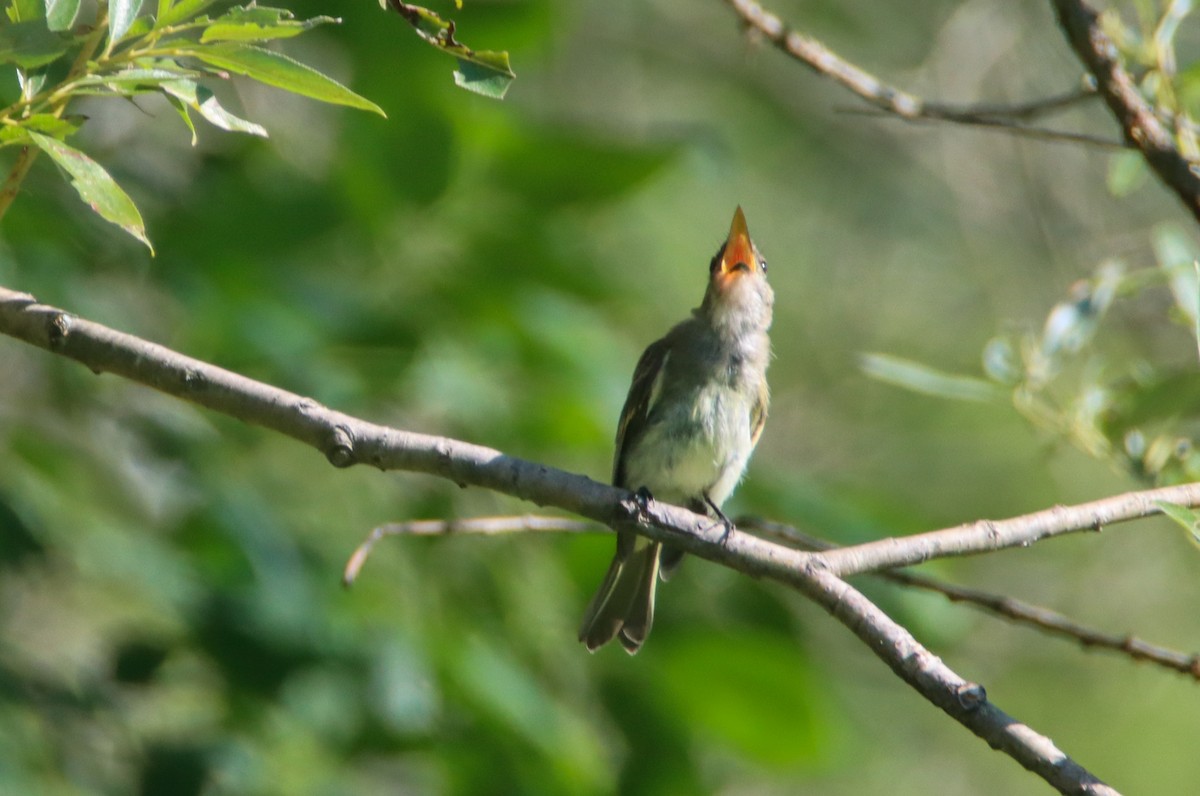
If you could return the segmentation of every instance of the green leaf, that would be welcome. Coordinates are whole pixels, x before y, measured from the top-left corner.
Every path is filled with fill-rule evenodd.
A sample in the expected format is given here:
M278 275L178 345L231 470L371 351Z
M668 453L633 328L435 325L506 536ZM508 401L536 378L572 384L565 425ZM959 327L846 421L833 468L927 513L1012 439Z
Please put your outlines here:
M196 130L194 124L188 111L188 106L181 100L177 97L166 94L166 98L171 105L177 110L191 134L191 142L192 146L196 145L198 141Z
M86 76L77 81L78 94L131 96L158 91L162 84L183 79L203 77L205 73L183 68L170 61L147 61L143 65L131 67L112 74Z
M292 37L323 24L339 24L342 20L327 16L321 16L302 21L295 21L291 12L285 9L252 6L233 8L226 14L216 19L202 33L200 41L204 43L215 41L256 41Z
M49 30L56 32L61 32L70 30L74 24L80 8L80 0L46 0L45 5L46 18Z
M25 69L35 68L55 61L71 47L71 40L49 30L44 20L33 20L0 26L0 63L15 63Z
M189 80L178 80L161 85L162 91L184 103L198 112L213 125L228 131L242 132L262 137L268 137L267 131L259 125L240 118L224 109L210 90Z
M977 378L944 373L921 363L885 354L871 353L862 356L861 366L865 374L875 379L919 393L955 400L992 401L1003 399L1004 393L991 383Z
M1165 515L1184 528L1188 535L1189 540L1200 547L1200 513L1191 508L1163 501L1155 501L1155 503Z
M154 26L154 22L152 18L145 14L140 14L133 22L123 37L124 41L137 39L143 37L152 30Z
M517 75L512 71L507 51L476 51L458 41L455 37L456 28L453 22L444 20L437 14L423 7L392 0L386 5L401 15L425 41L457 59L458 69L453 73L456 84L465 89L493 98L502 99Z
M145 87L151 91L161 84L168 81L175 81L190 75L198 75L199 73L183 70L155 68L130 68L113 74L88 76L79 80L76 84L83 87L92 86L122 86Z
M510 69L505 72L485 67L475 62L460 58L458 62L459 67L454 73L454 78L456 85L476 93L496 99L503 99L508 89L515 78ZM504 57L507 63L507 53L501 53Z
M0 128L0 147L15 145L22 145L29 142L29 137L27 132L24 128L17 126L4 126Z
M61 140L78 130L79 124L77 119L64 119L48 114L35 114L20 120L20 125L0 127L0 144L8 145L12 143L28 141L28 132L37 132Z
M47 77L45 70L27 70L18 68L17 73L18 81L21 91L21 97L28 100L40 92L45 84Z
M145 234L144 224L139 212L131 199L102 167L82 152L54 138L35 132L29 132L30 139L72 177L71 183L82 199L104 219L121 227L148 247L153 254L153 249Z
M106 51L111 52L114 46L121 41L137 17L142 5L142 0L109 0L109 37Z
M159 13L155 25L155 29L177 24L191 20L217 1L215 0L183 0L170 6L164 11L165 0L159 0Z
M196 48L183 53L216 67L247 76L262 83L325 102L371 111L387 117L380 107L323 74L282 54L249 45L228 43Z
M41 0L11 0L6 8L6 14L9 20L14 23L39 20L43 18L44 4Z

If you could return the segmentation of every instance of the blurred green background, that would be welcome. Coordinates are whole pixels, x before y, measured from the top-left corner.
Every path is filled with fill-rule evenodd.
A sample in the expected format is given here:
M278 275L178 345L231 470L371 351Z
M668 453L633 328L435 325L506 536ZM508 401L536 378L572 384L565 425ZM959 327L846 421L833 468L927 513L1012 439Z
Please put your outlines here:
M285 49L383 106L390 118L336 109L238 80L218 93L271 132L267 142L201 129L198 147L165 104L92 102L81 142L139 201L158 257L90 215L43 157L0 231L0 285L380 423L468 440L604 480L615 423L638 352L700 300L708 261L741 203L778 294L770 426L731 509L789 522L843 543L1103 497L1141 484L1030 427L1005 406L940 401L869 380L858 367L862 352L884 351L974 374L995 333L1037 329L1071 284L1109 257L1151 267L1154 224L1191 221L1155 183L1118 200L1106 190L1110 155L1099 150L854 114L854 98L744 35L722 2L469 2L456 17L463 42L510 51L518 78L504 103L462 92L451 81L452 63L371 2L339 5L288 2L299 17L338 12L345 22L287 42ZM610 647L592 657L575 640L576 624L612 553L608 535L387 540L348 592L338 582L345 559L371 527L387 521L528 512L530 505L420 475L332 469L316 451L3 338L0 372L0 793L290 794L493 793L1028 793L1043 785L909 691L845 630L797 595L694 559L661 591L655 633L636 659ZM855 582L966 678L1117 788L1140 793L1192 793L1200 775L1196 682L864 579ZM902 3L780 2L773 8L857 63L920 95L947 101L1015 101L1069 90L1081 75L1045 4L981 0ZM924 569L951 580L1051 606L1087 623L1187 651L1200 640L1200 555L1171 524L1158 520ZM1195 365L1195 339L1167 318L1171 297L1160 289L1115 306L1100 334L1122 360ZM1067 113L1060 124L1116 135L1098 103Z

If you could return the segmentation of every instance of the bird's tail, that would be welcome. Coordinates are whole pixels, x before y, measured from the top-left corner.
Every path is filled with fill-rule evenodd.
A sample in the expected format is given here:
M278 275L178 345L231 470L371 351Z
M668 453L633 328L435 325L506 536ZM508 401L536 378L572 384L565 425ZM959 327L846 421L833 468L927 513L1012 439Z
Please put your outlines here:
M638 537L630 552L623 554L619 548L601 585L588 607L579 632L579 638L591 652L617 637L628 653L635 654L649 634L653 619L655 595L662 545Z

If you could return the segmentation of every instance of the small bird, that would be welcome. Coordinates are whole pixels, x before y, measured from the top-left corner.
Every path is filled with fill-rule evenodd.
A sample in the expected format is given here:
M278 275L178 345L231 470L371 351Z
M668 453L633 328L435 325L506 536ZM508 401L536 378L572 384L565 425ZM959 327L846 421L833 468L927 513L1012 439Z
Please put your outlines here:
M766 373L770 357L769 333L775 296L766 279L767 264L750 238L743 211L737 207L728 237L711 260L708 288L701 304L691 315L646 349L637 364L617 429L612 481L615 485L708 515L732 527L719 508L737 485L763 429L769 401ZM684 553L628 531L617 531L617 552L583 619L578 638L593 652L617 636L628 654L637 653L652 626L657 578L669 579Z

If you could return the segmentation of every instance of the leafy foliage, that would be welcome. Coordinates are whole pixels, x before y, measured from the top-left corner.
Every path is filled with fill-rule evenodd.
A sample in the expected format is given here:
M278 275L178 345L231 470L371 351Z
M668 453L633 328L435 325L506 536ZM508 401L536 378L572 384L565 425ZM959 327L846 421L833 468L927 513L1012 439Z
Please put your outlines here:
M924 365L885 355L872 355L863 362L866 375L918 392L955 400L994 399L1001 389L1011 390L1012 406L1033 425L1089 454L1158 484L1177 483L1200 479L1200 455L1194 450L1200 439L1200 376L1193 361L1183 369L1150 368L1145 362L1132 362L1125 371L1117 370L1095 343L1103 321L1117 296L1138 297L1169 284L1179 318L1186 322L1195 343L1200 342L1200 328L1196 324L1198 287L1196 264L1200 258L1187 237L1172 226L1158 230L1159 268L1126 274L1121 264L1105 262L1091 279L1075 282L1069 297L1053 306L1038 334L996 337L985 346L982 368L992 384L971 376L946 374Z
M142 0L115 0L103 7L95 23L72 34L80 9L79 0L47 0L46 5L11 0L6 9L7 24L0 25L0 63L14 64L22 91L19 99L0 111L0 146L33 146L49 155L70 176L81 197L94 211L149 246L142 220L131 200L102 166L64 141L78 130L78 124L60 123L71 100L83 95L129 98L150 94L162 95L178 110L196 142L192 111L221 129L266 137L266 129L226 110L201 79L227 79L230 72L246 76L270 86L327 103L347 106L384 115L382 109L319 71L256 44L295 36L336 20L325 15L297 21L288 10L250 5L234 7L215 17L202 13L213 4L207 0L160 0L153 15L142 15ZM0 207L2 216L12 195Z

